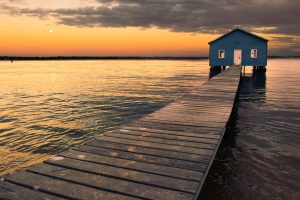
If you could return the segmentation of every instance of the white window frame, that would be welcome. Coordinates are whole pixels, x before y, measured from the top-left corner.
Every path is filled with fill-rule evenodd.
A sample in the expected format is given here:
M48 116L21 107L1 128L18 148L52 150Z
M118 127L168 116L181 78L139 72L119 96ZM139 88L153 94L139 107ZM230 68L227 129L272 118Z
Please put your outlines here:
M251 58L257 58L258 52L258 50L256 49L251 49L250 56L251 54Z
M225 58L225 50L219 50L218 53L218 58L223 59ZM223 56L222 57L221 52L223 52Z

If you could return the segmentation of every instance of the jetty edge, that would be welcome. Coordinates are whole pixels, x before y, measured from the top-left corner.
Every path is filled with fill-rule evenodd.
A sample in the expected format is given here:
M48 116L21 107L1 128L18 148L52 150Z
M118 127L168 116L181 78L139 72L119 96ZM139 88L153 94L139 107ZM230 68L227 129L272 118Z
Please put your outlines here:
M6 176L0 182L0 199L11 200L22 199L26 200L49 199L53 200L70 199L112 199L125 200L129 199L182 200L197 200L204 182L215 157L229 121L239 87L241 66L232 66L221 73L164 107L130 124L123 126L117 130L106 133L83 145L60 154L40 164L35 165Z

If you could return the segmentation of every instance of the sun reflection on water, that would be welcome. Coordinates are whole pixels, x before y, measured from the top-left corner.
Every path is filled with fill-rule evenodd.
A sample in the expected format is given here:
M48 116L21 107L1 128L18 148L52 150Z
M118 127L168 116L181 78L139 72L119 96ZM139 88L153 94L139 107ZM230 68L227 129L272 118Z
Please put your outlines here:
M7 173L32 164L37 163L67 149L83 143L99 134L136 119L161 107L170 101L197 86L208 78L208 66L207 61L147 61L133 60L129 61L121 60L109 61L49 61L4 62L0 62L0 80L1 84L0 99L0 176Z

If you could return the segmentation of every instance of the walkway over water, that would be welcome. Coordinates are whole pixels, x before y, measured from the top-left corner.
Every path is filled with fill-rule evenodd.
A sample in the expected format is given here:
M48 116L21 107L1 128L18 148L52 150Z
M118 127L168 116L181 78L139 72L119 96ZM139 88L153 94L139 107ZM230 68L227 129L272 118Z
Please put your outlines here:
M0 199L24 199L28 200L53 199L113 199L135 199L174 200L197 199L220 144L233 107L240 80L240 67L233 66L203 84L197 88L161 109L144 117L137 121L112 132L106 133L78 148L70 150L42 163L44 164L35 165L7 176L0 183Z

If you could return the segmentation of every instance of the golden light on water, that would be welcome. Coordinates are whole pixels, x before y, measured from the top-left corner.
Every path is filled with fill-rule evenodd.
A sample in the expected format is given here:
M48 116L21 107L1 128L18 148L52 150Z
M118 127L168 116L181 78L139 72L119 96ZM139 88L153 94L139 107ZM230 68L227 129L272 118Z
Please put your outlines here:
M0 176L16 170L42 161L67 149L78 145L87 140L92 138L101 133L125 122L129 119L134 119L141 114L159 106L161 102L167 102L181 96L183 92L199 85L208 78L207 61L183 61L139 60L104 60L102 61L28 61L0 62L0 73L5 75L0 77L1 86L0 97L0 157Z
M31 166L31 165L40 163L50 158L51 157L50 155L40 154L33 154L29 152L28 153L24 152L17 151L8 147L4 146L3 145L0 149L1 161L1 166L6 168L5 171L1 170L0 171L0 177L4 176L6 174L14 172L17 169L25 168Z

